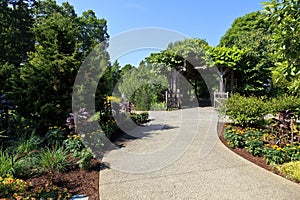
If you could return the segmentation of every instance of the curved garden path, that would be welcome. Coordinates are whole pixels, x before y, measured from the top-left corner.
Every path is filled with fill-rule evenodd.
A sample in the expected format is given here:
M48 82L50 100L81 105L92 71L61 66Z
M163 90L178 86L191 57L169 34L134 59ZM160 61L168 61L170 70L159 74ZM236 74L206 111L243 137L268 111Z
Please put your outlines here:
M111 151L103 158L103 162L107 164L107 168L100 171L100 199L105 200L110 200L114 199L118 200L169 199L208 199L300 199L300 185L294 183L263 169L240 157L228 149L218 140L217 131L218 118L216 113L213 108L191 108L169 112L151 112L150 116L153 120L147 126L134 129L130 134L134 135L120 139L119 143L121 148Z

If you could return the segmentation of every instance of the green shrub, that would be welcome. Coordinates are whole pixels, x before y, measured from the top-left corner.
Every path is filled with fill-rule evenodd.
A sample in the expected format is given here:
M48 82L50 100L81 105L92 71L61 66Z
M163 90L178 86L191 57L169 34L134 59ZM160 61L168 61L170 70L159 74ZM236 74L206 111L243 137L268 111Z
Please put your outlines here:
M18 156L16 160L14 163L14 175L15 177L24 178L28 178L34 175L38 174L37 166L38 162L38 152L33 152L18 158Z
M137 124L139 125L144 123L148 122L149 118L149 113L147 112L143 112L139 114L137 113L130 113L130 116L133 121Z
M162 111L166 110L166 103L164 102L160 102L162 103L155 103L151 105L150 110L155 111Z
M295 111L299 111L300 105L300 99L294 96L288 95L284 94L286 95L279 96L281 97L274 98L269 101L269 104L268 109L270 113L276 115L278 111L291 110Z
M265 104L263 99L255 97L246 97L235 94L226 100L225 105L224 103L225 109L221 107L220 111L222 112L221 114L229 116L230 119L234 121L235 124L245 126L255 126L260 125L264 118L264 115L268 113L268 110L265 109Z
M50 146L55 143L59 143L61 144L66 137L66 130L67 129L63 128L57 126L53 126L55 127L49 127L49 128L46 134L45 138L47 142L47 145Z
M232 126L226 126L224 134L224 138L227 140L228 144L231 148L244 148L245 146L245 132L242 130Z
M81 137L79 136L81 135L71 135L67 136L67 140L66 138L63 143L66 149L69 153L71 153L75 154L80 151L84 148L85 148L85 146Z
M32 133L29 138L27 138L25 133L20 139L15 142L14 141L12 145L9 149L17 155L20 154L28 153L34 150L40 149L39 148L42 141L42 139L38 136L34 135L34 133Z
M289 156L283 148L276 145L270 146L266 145L264 148L262 153L268 164L272 165L283 164L285 162L289 161Z
M79 159L77 162L77 163L81 169L83 169L88 170L91 166L91 159L94 158L94 154L92 152L89 148L85 148L80 151L76 153L75 157Z
M86 148L80 135L71 135L73 136L68 136L68 139L65 140L64 143L67 151L73 154L74 157L78 159L77 163L81 169L89 169L91 165L90 162L94 155L91 150L90 148Z
M292 162L286 163L281 166L277 166L277 168L281 174L282 174L296 181L300 182L300 161L295 161L297 162Z
M40 173L47 173L62 172L67 171L69 167L73 164L69 154L67 150L63 147L59 147L58 145L55 145L52 149L48 148L42 149L40 153L39 152L38 168Z
M9 151L2 151L2 149L0 149L1 150L0 155L0 177L4 177L6 174L13 175L14 173L14 166L13 168L14 161L14 157L7 152Z
M262 151L264 144L264 143L262 140L263 134L261 131L261 130L251 128L247 128L249 129L246 129L245 147L246 147L248 152L255 156L262 156Z

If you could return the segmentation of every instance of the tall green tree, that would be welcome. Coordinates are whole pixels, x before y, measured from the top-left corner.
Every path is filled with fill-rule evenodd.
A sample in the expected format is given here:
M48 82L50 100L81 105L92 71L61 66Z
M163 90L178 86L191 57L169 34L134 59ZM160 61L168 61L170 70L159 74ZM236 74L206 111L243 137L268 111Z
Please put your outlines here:
M244 51L243 59L238 63L238 67L235 71L235 79L236 91L243 94L252 95L262 95L266 94L268 86L272 78L271 74L275 61L273 56L272 56L275 49L272 38L272 34L269 30L271 23L266 20L267 15L259 11L257 11L235 19L231 27L220 40L220 44L217 46L236 47Z
M86 56L94 47L97 42L103 41L108 39L106 21L104 20L98 20L92 11L88 12L89 18L86 13L82 17L78 17L73 7L68 3L64 3L60 6L53 0L47 0L43 1L39 1L34 10L35 21L32 30L35 37L35 42L34 51L29 52L28 62L25 62L18 72L11 79L11 84L15 87L10 91L9 95L17 109L18 113L25 118L31 119L37 122L42 126L46 127L52 125L62 125L72 108L72 94L74 81L79 68ZM108 62L108 55L105 53L106 65ZM97 30L102 26L102 32ZM103 35L97 35L101 32ZM94 20L87 20L92 18Z
M12 75L16 73L22 64L26 61L28 57L27 52L32 51L34 47L34 36L31 30L34 21L33 12L33 8L35 4L34 0L4 0L0 2L0 45L0 93L6 93L13 89L9 83L9 79Z
M13 0L3 0L0 4L0 33L1 31L0 40L1 47L0 50L0 66L6 63L14 65L16 67L20 66L20 64L26 61L27 57L27 52L33 50L34 44L34 38L33 34L31 30L33 23L33 18L32 7L35 1Z
M277 47L274 56L279 57L280 61L276 63L277 67L275 72L282 77L278 76L277 78L283 80L283 82L287 83L291 92L298 93L300 86L300 45L299 47L300 39L300 34L299 36L300 28L300 2L297 0L271 0L264 3L265 9L269 17L268 20L273 24L270 28L273 34L273 38Z

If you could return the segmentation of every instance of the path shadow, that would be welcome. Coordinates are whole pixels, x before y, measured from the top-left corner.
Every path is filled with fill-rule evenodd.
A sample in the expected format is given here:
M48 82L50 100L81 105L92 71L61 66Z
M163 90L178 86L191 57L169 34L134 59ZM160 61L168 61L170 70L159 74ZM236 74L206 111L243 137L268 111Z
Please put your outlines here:
M167 124L147 124L149 125L140 126L128 133L123 132L119 132L117 137L116 137L109 142L106 143L101 149L101 154L98 154L101 160L106 155L111 151L116 150L123 148L125 148L127 143L135 140L152 137L157 134L163 134L163 132L161 131L175 129L180 128L177 126L171 126ZM110 169L110 164L105 162L102 162L100 170ZM137 133L136 132L136 131L141 131Z

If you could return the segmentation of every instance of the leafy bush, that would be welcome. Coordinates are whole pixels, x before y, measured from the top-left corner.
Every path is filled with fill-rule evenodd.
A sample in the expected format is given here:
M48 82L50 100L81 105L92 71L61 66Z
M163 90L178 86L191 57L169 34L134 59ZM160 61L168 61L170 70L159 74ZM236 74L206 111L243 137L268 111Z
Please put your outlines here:
M160 102L162 103L155 103L151 105L150 110L155 111L162 111L166 110L166 103L164 102Z
M295 161L297 162L290 162L286 163L281 166L278 166L277 168L281 174L282 174L296 181L300 182L300 161Z
M289 161L289 157L287 153L286 152L283 148L278 146L279 145L274 145L272 146L266 145L264 149L263 150L263 155L266 160L268 164L272 165L281 164L285 162Z
M15 142L14 141L12 145L9 149L17 155L20 154L28 153L34 150L36 150L40 148L40 143L41 145L42 140L40 137L33 134L28 138L27 139L26 134L24 134L20 139Z
M244 148L245 146L245 132L242 130L232 126L228 126L225 128L224 137L227 141L229 146L232 148L236 148L236 147L240 148Z
M62 143L63 141L66 137L66 128L63 128L56 126L52 127L49 127L47 132L45 136L46 142L47 140L47 145L51 145L55 143Z
M6 174L13 175L14 173L14 166L13 168L14 161L14 157L7 152L9 151L3 151L0 149L1 150L0 155L0 177L4 177Z
M289 143L284 146L284 150L287 154L289 158L289 161L300 161L300 143L298 142L292 142L294 143L290 144Z
M272 98L269 102L268 109L269 107L269 113L276 115L278 113L276 112L287 110L294 111L298 111L299 113L300 105L300 99L294 96L288 95L285 94L285 95L280 96L276 98Z
M81 169L89 169L91 165L90 162L94 155L90 149L88 148L86 148L80 135L74 135L72 136L68 136L68 139L65 140L64 143L68 152L72 153L74 157L78 159L77 163Z
M139 125L144 123L148 122L149 118L149 113L147 112L143 112L139 114L137 113L130 113L130 116L133 121L137 124Z
M255 156L262 156L262 151L264 143L262 140L263 132L262 134L261 130L255 129L251 128L253 129L246 129L245 147L246 147L248 152Z
M264 99L259 98L255 97L246 97L236 94L229 97L225 103L225 109L221 107L220 111L222 112L221 114L229 116L230 119L234 121L234 123L239 125L246 126L250 126L248 125L254 126L258 125L263 121L264 117L264 115L268 113L268 110L265 109L265 106Z
M68 152L64 147L59 147L58 145L54 145L53 149L48 148L42 149L39 155L38 167L40 172L43 173L49 173L53 174L55 172L62 172L67 171L68 168L72 165L72 161Z
M79 163L79 167L82 169L88 170L91 166L91 160L94 156L94 155L90 149L89 148L85 148L83 149L76 154L75 157L79 159L77 162L78 165Z
M14 176L20 178L28 178L37 174L38 174L37 166L38 162L38 156L37 151L34 151L34 152L27 154L21 157L17 157L14 163L13 169L14 167Z

